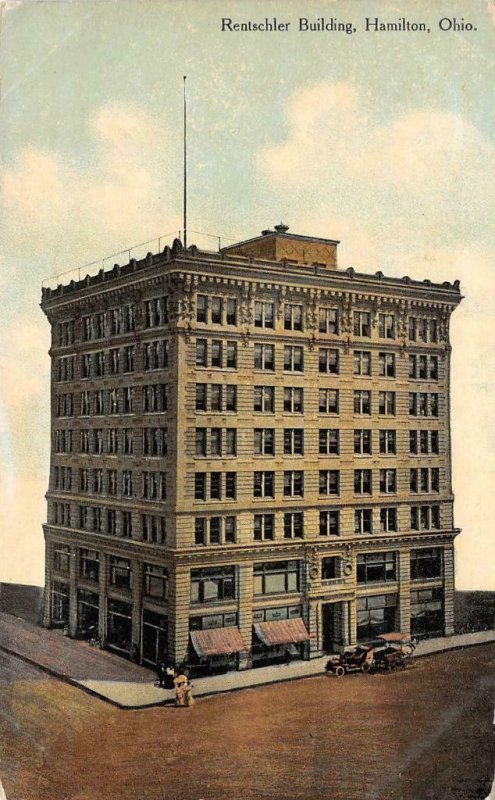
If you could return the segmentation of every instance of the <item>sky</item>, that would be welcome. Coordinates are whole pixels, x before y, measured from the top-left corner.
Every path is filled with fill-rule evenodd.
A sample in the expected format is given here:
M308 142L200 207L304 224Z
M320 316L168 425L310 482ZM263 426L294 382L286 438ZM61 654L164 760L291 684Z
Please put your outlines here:
M173 238L181 228L182 188L182 83L188 75L189 242L209 248L250 237L282 220L295 232L339 239L339 267L438 281L460 279L464 299L452 317L452 414L455 523L464 530L456 543L456 580L459 589L495 589L494 483L495 461L494 391L495 117L495 3L491 0L398 0L328 0L324 2L197 0L33 0L3 3L0 39L0 342L0 581L42 584L44 575L42 530L49 465L49 327L39 307L42 281L56 286L59 274L82 267L81 275L128 259L113 254L154 239L133 252L138 257L158 248L158 237ZM284 32L222 32L222 17L241 23L275 19L291 26ZM366 32L366 17L381 22L423 22L430 32ZM352 23L356 32L298 31L298 18Z

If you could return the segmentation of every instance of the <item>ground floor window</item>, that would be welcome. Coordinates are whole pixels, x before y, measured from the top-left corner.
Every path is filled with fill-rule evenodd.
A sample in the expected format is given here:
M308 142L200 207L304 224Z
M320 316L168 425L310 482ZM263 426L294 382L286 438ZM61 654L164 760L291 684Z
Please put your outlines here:
M127 655L131 654L132 628L132 617L131 619L132 608L130 604L117 600L109 599L107 609L107 644L109 648L117 650Z
M99 595L96 593L80 589L78 590L78 634L83 638L96 639L98 635L99 607Z
M52 622L56 625L69 625L70 606L69 585L61 582L54 582L52 586Z
M260 639L254 626L253 630L252 651L252 659L253 667L260 667L278 663L286 663L295 659L299 659L303 658L304 652L304 643L302 642L296 644L292 643L280 644L268 646ZM269 622L275 622L294 619L302 617L302 607L298 605L294 606L284 606L275 608L257 609L253 611L253 623L255 627L258 623Z
M397 602L397 594L388 594L362 598L358 598L356 602L357 614L357 638L358 642L368 641L373 639L384 633L393 631L395 627L395 621Z
M238 661L238 653L221 654L205 657L199 657L191 641L189 642L188 662L195 674L209 674L217 672L224 672L237 669ZM234 628L238 626L238 617L236 612L226 612L228 613L212 614L208 615L191 617L189 621L189 631L195 631L230 628Z
M154 666L162 662L167 660L168 630L168 620L166 616L143 608L142 615L142 662Z
M418 638L427 638L435 636L443 636L444 622L443 592L442 588L431 588L429 589L423 589L411 592L411 634Z

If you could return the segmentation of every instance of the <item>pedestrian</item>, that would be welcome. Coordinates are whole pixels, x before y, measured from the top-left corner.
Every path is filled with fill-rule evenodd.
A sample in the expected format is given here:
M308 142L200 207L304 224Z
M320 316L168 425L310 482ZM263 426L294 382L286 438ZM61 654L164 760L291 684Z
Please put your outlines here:
M185 689L185 704L188 708L189 707L193 706L195 702L193 697L192 690L192 685L190 681L188 679Z
M165 688L171 690L169 689L174 689L174 680L176 675L176 671L173 665L168 665L165 670Z
M175 707L186 707L186 691L188 684L188 679L186 675L179 670L179 674L174 678L175 692Z
M160 688L164 688L166 679L166 666L165 661L161 660L157 666L157 670L158 684Z

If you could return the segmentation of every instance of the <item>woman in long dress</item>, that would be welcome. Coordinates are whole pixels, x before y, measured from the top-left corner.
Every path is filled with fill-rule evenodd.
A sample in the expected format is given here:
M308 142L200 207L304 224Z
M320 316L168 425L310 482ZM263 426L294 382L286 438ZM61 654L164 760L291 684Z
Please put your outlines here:
M175 692L175 703L176 707L186 707L186 693L188 684L188 680L187 676L181 673L174 678Z

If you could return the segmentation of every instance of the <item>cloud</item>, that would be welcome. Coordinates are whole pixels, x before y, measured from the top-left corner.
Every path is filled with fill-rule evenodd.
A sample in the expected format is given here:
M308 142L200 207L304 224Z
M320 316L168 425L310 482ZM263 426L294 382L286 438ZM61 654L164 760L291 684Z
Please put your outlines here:
M170 176L176 172L176 146L163 122L134 107L107 106L98 109L88 123L93 155L85 161L70 161L57 154L34 148L26 148L20 152L15 162L4 171L2 205L6 247L15 272L19 255L50 253L55 262L47 266L47 271L57 273L106 254L120 250L124 246L179 228L179 215L172 209L179 206L170 195Z
M440 110L412 109L400 116L383 121L372 99L346 83L319 83L294 90L286 105L287 134L283 140L262 148L257 157L258 172L277 192L284 190L294 198L294 209L304 207L322 215L366 221L367 230L393 229L394 237L410 245L414 237L422 234L448 244L487 235L492 207L495 201L495 183L490 179L495 170L495 148L470 121L458 115Z

